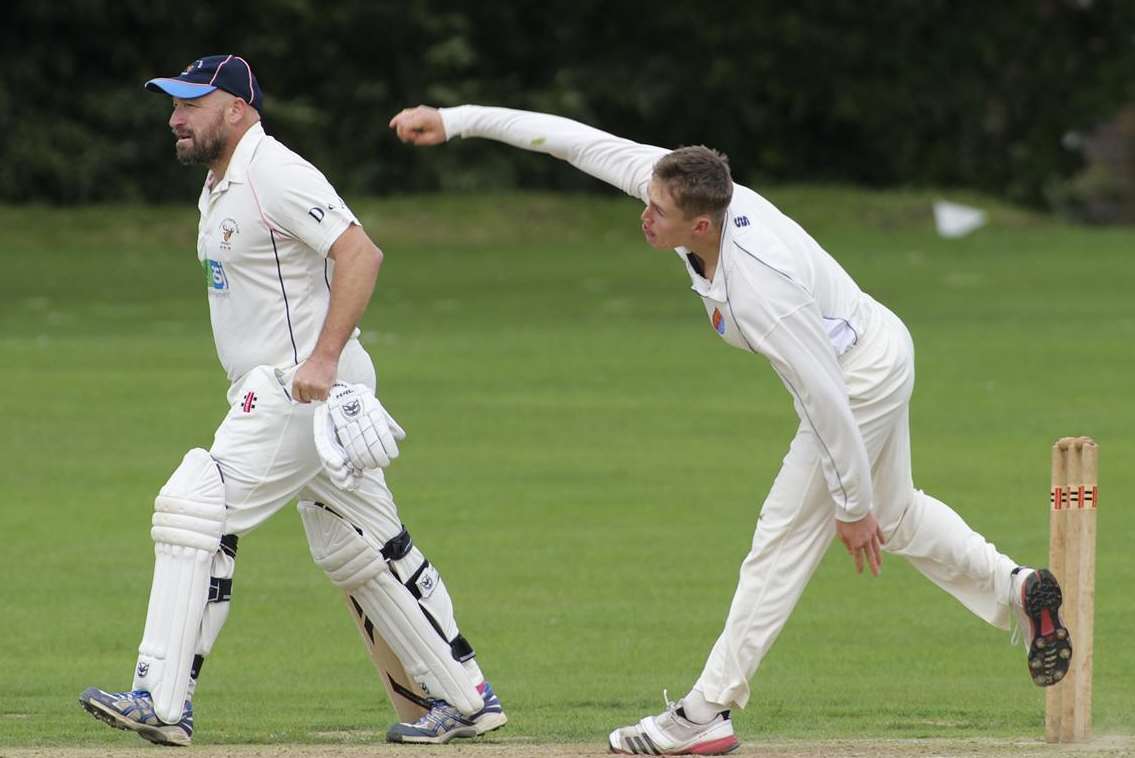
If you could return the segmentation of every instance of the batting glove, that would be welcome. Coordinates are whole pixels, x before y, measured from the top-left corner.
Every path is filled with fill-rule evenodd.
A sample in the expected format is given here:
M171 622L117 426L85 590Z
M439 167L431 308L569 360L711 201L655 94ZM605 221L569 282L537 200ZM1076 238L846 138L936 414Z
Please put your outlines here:
M334 424L326 404L321 404L316 407L314 418L314 440L323 468L334 485L345 491L355 491L358 487L361 479L362 471L352 465L349 456L336 435Z
M385 409L365 384L348 385L336 382L332 387L325 405L334 426L335 435L345 451L351 465L358 469L386 468L399 454L397 441L405 439L405 431Z

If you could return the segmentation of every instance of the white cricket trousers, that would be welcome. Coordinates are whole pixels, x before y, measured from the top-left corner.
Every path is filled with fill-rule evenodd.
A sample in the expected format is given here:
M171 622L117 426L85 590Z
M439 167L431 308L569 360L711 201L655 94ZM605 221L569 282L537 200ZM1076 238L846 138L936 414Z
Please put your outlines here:
M385 544L403 530L393 499L380 469L364 471L358 490L348 493L334 486L324 471L315 446L313 429L315 404L294 402L291 397L291 384L298 367L281 370L259 365L231 385L227 395L229 411L217 429L209 453L219 466L224 484L226 507L225 534L242 536L263 523L295 497L321 502ZM375 387L376 377L372 360L356 339L352 339L343 347L338 366L338 376L341 381ZM228 602L207 605L197 643L196 653L207 657L227 618ZM232 580L235 570L235 554L219 549L212 559L211 574L214 579Z
M322 503L384 545L403 531L399 515L381 468L362 471L358 488L350 493L335 486L325 472L315 446L313 426L316 403L297 403L291 398L292 382L298 366L283 371L260 365L232 385L228 393L229 411L216 431L210 453L222 472L227 507L225 533L240 536L254 529L295 498ZM356 339L350 339L340 355L337 376L343 382L376 388L376 373L370 357ZM457 633L451 602L442 582L438 578L427 616L448 644ZM225 602L225 609L207 607L197 647L198 655L208 655L229 613ZM220 579L232 579L235 568L234 557L219 549L213 558L212 575ZM463 665L474 683L482 676L476 662L470 658Z
M324 471L314 443L313 423L316 404L293 402L291 384L298 367L279 372L269 367L257 367L232 385L228 393L229 412L216 431L210 454L218 463L223 474L227 508L225 532L240 536L256 528L295 497L322 502L384 542L397 535L402 529L393 498L380 469L365 470L359 489L349 493L334 486ZM357 340L350 339L342 351L338 367L339 381L365 384L373 390L377 381L371 358Z
M910 334L899 318L876 302L872 327L862 342L841 358L854 416L861 431L871 463L875 513L886 540L885 551L908 559L914 567L984 620L1000 628L1009 628L1011 572L1017 565L974 531L948 506L913 487L909 429L909 402L914 386L914 350ZM739 580L725 625L694 688L709 701L727 707L745 708L750 696L749 682L778 635L835 536L835 507L822 472L817 440L811 426L801 424L761 510L752 546L741 566Z

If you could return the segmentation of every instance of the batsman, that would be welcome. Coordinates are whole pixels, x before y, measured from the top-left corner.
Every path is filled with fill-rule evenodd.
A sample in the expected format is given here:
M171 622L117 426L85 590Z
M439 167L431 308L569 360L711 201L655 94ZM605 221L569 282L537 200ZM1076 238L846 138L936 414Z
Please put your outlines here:
M261 123L262 93L249 64L236 54L199 58L177 76L151 79L145 88L172 97L170 124L179 161L209 167L200 196L197 248L218 356L229 380L228 408L209 449L191 448L156 497L152 522L155 564L145 625L129 691L85 690L79 703L96 718L161 745L189 745L193 736L193 698L204 663L228 616L239 540L295 498L314 561L342 591L402 721L388 729L389 741L437 743L482 734L503 725L507 719L466 638L459 632L447 586L404 527L381 470L396 458L403 431L377 399L375 365L358 340L358 323L372 295L383 256L327 179L311 164L265 133Z
M1047 686L1064 677L1073 648L1059 614L1061 591L1051 572L1021 567L973 530L948 505L913 487L908 407L914 385L914 347L908 330L897 316L865 292L807 232L750 188L734 183L725 155L701 146L669 150L633 142L568 119L541 113L467 105L439 110L423 106L404 110L389 122L402 142L432 146L456 138L485 138L552 155L644 202L640 229L651 248L675 251L705 312L708 327L730 346L768 359L792 401L800 422L761 511L725 623L697 681L680 701L608 735L608 748L620 754L724 754L739 747L729 713L750 701L750 683L831 542L838 536L861 573L866 565L877 576L885 551L901 556L985 621L1005 629L1018 613L1028 650L1028 669L1035 684ZM705 392L728 379L707 367Z

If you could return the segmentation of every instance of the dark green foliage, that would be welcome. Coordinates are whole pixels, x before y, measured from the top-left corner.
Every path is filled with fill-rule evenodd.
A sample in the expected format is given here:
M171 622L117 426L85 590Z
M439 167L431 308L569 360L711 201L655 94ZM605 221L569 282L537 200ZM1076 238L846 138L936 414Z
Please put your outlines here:
M415 152L399 147L389 135L385 123L404 104L481 102L559 112L641 141L668 146L705 143L727 152L743 179L840 180L876 185L925 184L971 186L1024 202L1041 203L1046 187L1077 173L1081 157L1062 145L1067 133L1090 128L1135 99L1135 5L1117 0L1018 0L1001 3L937 0L831 0L722 2L707 6L555 0L543 3L470 3L442 0L331 3L297 0L190 5L132 0L79 0L48 4L26 0L11 6L0 34L3 51L0 84L0 201L72 203L106 199L159 200L192 196L201 172L178 167L164 122L169 104L140 88L148 77L172 74L199 55L235 50L252 62L266 94L266 124L276 135L318 164L345 194L491 186L592 187L594 183L545 159L478 143L444 151Z

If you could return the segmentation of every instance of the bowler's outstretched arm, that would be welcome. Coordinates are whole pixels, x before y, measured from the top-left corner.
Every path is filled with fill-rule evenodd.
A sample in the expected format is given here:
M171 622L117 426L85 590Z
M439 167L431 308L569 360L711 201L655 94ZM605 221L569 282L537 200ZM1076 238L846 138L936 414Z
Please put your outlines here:
M670 151L659 147L640 144L560 116L495 107L464 105L458 107L438 109L426 106L405 109L391 120L390 126L403 142L420 146L436 145L459 136L493 139L523 149L552 155L644 202L648 202L647 191L654 164Z

